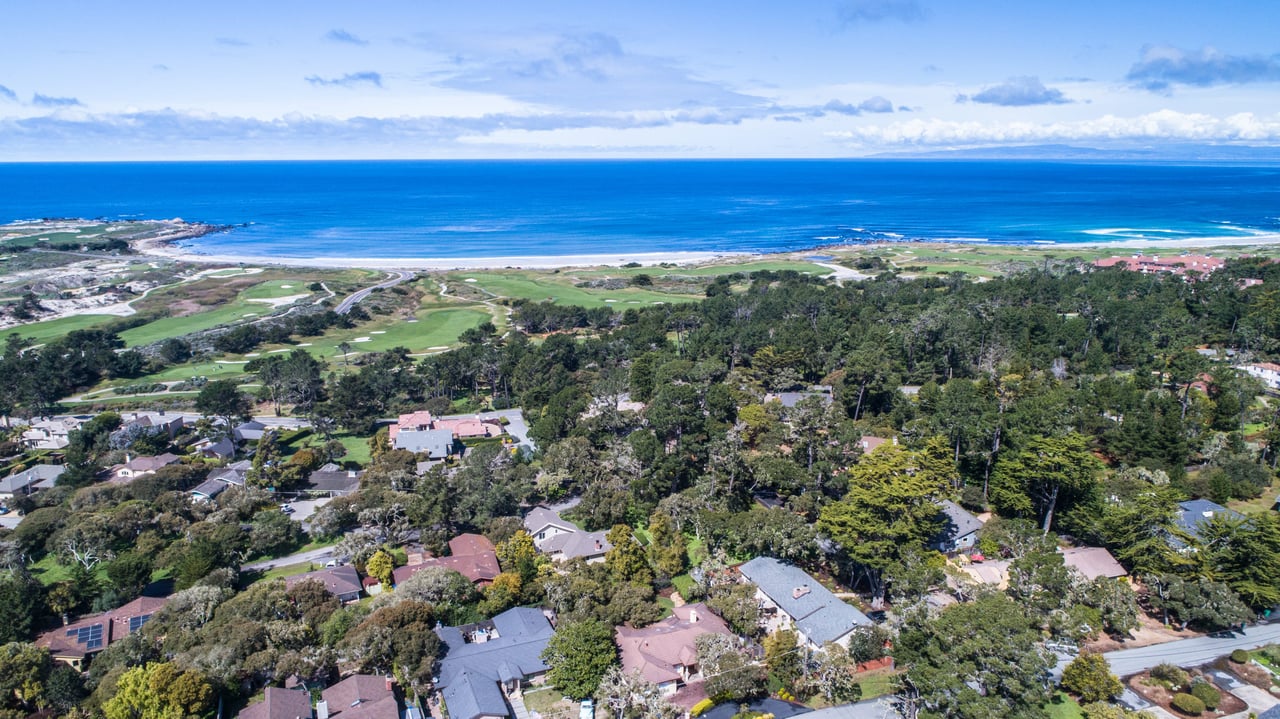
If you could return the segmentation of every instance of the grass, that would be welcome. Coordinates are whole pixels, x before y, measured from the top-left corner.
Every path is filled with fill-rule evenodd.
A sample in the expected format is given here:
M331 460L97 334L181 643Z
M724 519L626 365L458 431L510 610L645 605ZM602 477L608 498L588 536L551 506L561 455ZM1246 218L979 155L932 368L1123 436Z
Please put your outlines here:
M672 599L662 596L658 596L656 599L657 604L662 609L660 619L665 618L672 615L675 605Z
M694 586L695 582L689 574L682 574L671 578L672 584L682 597L688 598L687 592Z
M294 576L323 568L322 566L310 561L301 563L276 567L263 573L256 581L257 582L274 580Z
M862 699L871 699L892 693L894 689L894 680L897 670L882 669L866 673L864 677L859 682L862 692Z
M71 579L71 568L59 562L54 554L48 554L39 561L31 565L30 572L46 587L62 581L67 581ZM99 564L95 571L95 575L101 583L106 581L105 565Z
M110 315L84 314L33 323L10 329L4 331L5 336L14 332L37 343L42 343L62 337L72 331L86 329L118 319L120 318Z
M448 274L447 283L454 285L466 285L484 290L497 296L515 299L525 299L538 302L549 301L563 305L575 305L588 308L691 301L701 298L701 293L694 295L673 294L630 287L616 290L573 287L574 280L572 276L524 272L478 272ZM474 278L476 282L464 282Z
M569 701L557 690L552 687L547 687L524 692L523 699L526 708L532 712L536 712L544 716L570 716L569 712L576 717L578 707L577 703Z
M1083 719L1083 714L1080 706L1073 698L1062 692L1058 692L1046 707L1050 719Z
M321 337L303 339L311 344L307 349L317 358L328 361L335 366L341 364L340 343L350 343L352 353L383 351L402 346L413 352L420 352L435 347L449 347L457 343L459 335L466 330L476 327L491 318L490 313L482 309L450 308L421 310L414 314L418 322L407 322L398 318L379 318L350 330L332 330ZM288 346L272 346L258 351L265 353ZM367 341L357 342L353 340L366 337Z
M347 454L341 458L340 462L354 462L362 466L368 465L371 460L371 454L368 442L370 437L353 435L348 433L338 433L333 436L347 449Z

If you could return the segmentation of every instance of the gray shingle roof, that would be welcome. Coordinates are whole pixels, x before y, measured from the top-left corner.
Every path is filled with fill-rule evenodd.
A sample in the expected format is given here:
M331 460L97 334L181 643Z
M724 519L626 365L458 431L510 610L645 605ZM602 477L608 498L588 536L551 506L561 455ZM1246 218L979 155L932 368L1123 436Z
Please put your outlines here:
M983 524L978 518L951 500L942 500L939 504L945 520L941 531L935 542L948 548L953 547L956 541L982 528Z
M548 667L540 657L554 631L546 617L538 609L517 607L495 616L492 620L498 636L485 642L465 643L462 632L456 627L442 627L436 631L447 647L447 654L441 663L440 678L437 684L442 690L451 717L458 719L471 719L489 714L506 715L506 706L497 687L498 681L518 675L523 678L545 672Z
M759 557L739 566L740 573L755 585L784 612L792 618L798 631L811 643L818 645L838 639L857 626L871 624L871 620L855 608L843 602L801 569L769 557Z
M215 479L208 479L192 490L192 495L197 495L211 499L215 497L231 485L226 482Z
M34 466L22 472L11 475L0 480L0 492L9 493L20 492L29 487L43 481L50 480L56 480L65 470L64 466L43 465Z
M407 450L416 453L426 452L430 458L437 459L449 456L452 452L454 444L453 430L445 429L434 429L432 430L402 430L398 432L395 441L395 448Z
M1204 498L1179 503L1180 512L1176 518L1177 524L1194 538L1199 538L1200 527L1203 523L1208 522L1215 516L1221 515L1235 519L1242 519L1243 515Z

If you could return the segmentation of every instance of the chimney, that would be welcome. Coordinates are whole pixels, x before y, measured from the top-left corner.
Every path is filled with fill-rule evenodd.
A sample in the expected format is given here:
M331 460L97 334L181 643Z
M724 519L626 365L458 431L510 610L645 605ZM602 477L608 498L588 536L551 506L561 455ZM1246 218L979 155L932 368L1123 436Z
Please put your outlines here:
M357 476L357 472L354 470L348 470L347 475L350 478L354 478Z
M805 584L800 586L793 589L793 598L798 599L806 595L811 591L807 584Z
M393 679L390 675L385 678L385 688L388 692L392 691L393 687Z
M321 700L316 703L316 719L329 719L329 713L327 701Z
M158 416L163 417L165 416L165 410L163 409L159 409L158 412Z
M700 620L697 612L695 609L690 609L690 623L696 623Z

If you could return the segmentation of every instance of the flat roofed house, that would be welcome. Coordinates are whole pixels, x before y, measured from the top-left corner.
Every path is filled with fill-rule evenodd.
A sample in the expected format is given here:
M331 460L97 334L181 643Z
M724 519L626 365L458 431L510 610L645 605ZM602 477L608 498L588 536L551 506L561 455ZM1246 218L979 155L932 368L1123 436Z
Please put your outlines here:
M813 649L820 648L830 641L847 647L851 633L860 626L868 626L873 623L865 614L836 597L807 573L797 567L769 557L758 557L739 566L738 570L742 577L757 587L757 597L761 604L767 629L771 631L781 628L793 628L803 643Z

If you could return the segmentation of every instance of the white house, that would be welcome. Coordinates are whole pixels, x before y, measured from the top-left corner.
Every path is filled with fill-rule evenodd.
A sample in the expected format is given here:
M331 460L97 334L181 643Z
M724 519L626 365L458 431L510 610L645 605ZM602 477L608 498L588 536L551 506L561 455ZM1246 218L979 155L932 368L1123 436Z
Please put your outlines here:
M524 523L526 529L533 539L536 548L557 562L582 556L589 563L602 562L608 550L613 548L606 538L606 531L586 532L572 522L565 520L557 513L547 508L539 506L534 508L525 516Z
M1280 364L1265 362L1259 363L1251 363L1238 366L1237 368L1262 381L1268 389L1275 390L1280 390Z

